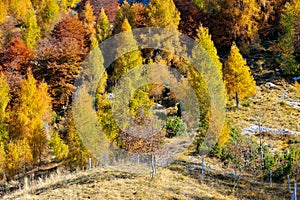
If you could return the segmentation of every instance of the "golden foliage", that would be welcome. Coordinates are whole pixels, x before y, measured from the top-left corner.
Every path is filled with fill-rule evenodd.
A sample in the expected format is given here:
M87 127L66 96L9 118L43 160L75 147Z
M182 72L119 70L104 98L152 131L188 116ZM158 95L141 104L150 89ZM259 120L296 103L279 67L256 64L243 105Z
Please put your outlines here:
M219 71L219 72L222 76L222 64L219 59L219 57L217 53L217 49L215 48L214 43L212 40L211 36L209 33L209 29L204 27L201 24L197 32L197 37L199 37L195 40L198 42L200 46L206 50L210 57L213 61Z
M249 66L247 66L246 62L243 58L239 51L238 47L234 44L233 44L231 48L230 54L225 64L224 77L228 95L234 95L238 94L241 99L252 96L256 93L256 84L253 77L251 75Z
M9 86L7 82L6 76L4 74L0 73L0 130L1 128L1 124L3 123L5 116L5 111L10 99L9 94Z
M43 128L43 126L50 122L51 106L51 99L47 92L48 88L46 84L44 83L37 85L37 82L29 72L27 80L23 80L21 86L21 90L19 96L19 100L17 105L12 114L11 124L11 134L12 138L19 139L26 139L30 145L35 162L41 161L43 154L47 148L47 136Z
M14 142L10 142L7 147L6 164L6 174L9 178L10 177L18 173L19 172L25 172L32 164L33 158L30 147L27 140L25 139L23 140L15 140Z
M178 26L180 21L180 14L172 0L151 0L147 8L146 9L146 14L148 22L147 26L151 27L155 27L164 28L171 30L178 30Z

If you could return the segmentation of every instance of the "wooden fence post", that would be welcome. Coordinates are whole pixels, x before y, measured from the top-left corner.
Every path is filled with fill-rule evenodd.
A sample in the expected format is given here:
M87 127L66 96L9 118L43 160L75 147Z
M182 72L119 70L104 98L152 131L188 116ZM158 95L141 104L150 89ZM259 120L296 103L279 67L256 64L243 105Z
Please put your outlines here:
M88 170L91 170L92 168L91 158L88 158Z
M288 183L288 190L290 193L291 190L290 181L290 177L291 176L287 175Z
M204 166L205 168L204 158L202 158L202 170L201 171L203 175L204 173Z
M103 164L105 168L107 161L107 159L106 154L104 154L103 159Z
M270 187L272 187L272 170L270 170Z
M237 169L238 168L234 167L234 176L236 179L237 175Z
M297 200L297 182L295 180L294 185L294 200Z

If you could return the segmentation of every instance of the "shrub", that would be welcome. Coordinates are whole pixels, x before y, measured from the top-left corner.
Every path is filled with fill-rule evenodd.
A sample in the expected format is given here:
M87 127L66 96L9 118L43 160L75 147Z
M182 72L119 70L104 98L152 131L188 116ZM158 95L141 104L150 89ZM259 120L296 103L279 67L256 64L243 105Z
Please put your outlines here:
M185 135L187 132L187 126L185 122L179 117L168 117L167 120L167 137L172 137Z

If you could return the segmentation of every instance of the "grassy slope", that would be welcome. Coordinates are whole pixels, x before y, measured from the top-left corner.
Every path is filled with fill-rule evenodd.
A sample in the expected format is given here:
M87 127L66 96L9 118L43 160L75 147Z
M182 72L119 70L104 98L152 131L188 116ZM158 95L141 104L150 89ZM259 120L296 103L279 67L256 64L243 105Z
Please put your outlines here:
M227 117L228 119L234 127L237 127L241 130L251 125L258 125L259 119L259 115L261 125L268 128L279 129L288 129L288 130L300 132L300 125L299 121L300 117L300 109L287 104L286 101L300 102L300 89L291 84L289 84L281 78L274 78L271 82L275 84L275 87L270 88L268 84L261 84L258 88L257 95L249 99L242 101L242 105L240 109L235 109L235 100L230 100L228 104L228 108ZM264 134L264 138L263 142L278 150L282 150L287 146L287 142L289 138L299 138L299 135L284 135Z
M266 184L262 185L246 174L243 175L234 194L232 192L235 180L231 174L233 169L225 168L214 160L206 158L207 169L204 175L200 174L201 158L197 156L183 156L165 169L159 169L156 179L151 179L149 174L138 174L129 171L134 171L139 168L136 165L134 170L128 166L122 166L122 169L127 169L127 171L120 171L113 167L105 168L97 168L90 171L80 172L73 174L60 173L38 183L31 183L23 189L4 197L4 199L85 199L89 198L94 199L191 199L208 199L213 200L230 199L289 199L291 195L286 193L286 189L280 185L275 185L271 188Z
M146 171L140 166L124 166L120 168L127 171L120 171L113 167L105 168L98 168L91 171L81 172L73 174L59 173L37 183L29 183L21 190L15 192L4 197L4 199L84 199L88 198L95 199L270 199L274 200L279 199L290 199L291 194L287 193L286 184L274 184L272 188L266 183L262 184L249 174L243 174L234 193L232 191L235 181L232 175L228 175L234 171L224 166L217 160L206 158L207 170L204 176L200 174L201 158L197 156L183 156L168 167L164 169L159 169L156 179L151 179L149 173L136 173ZM250 125L256 123L259 110L263 113L263 126L280 129L284 128L296 131L300 131L298 120L300 115L300 111L286 104L284 99L281 97L283 92L286 92L286 100L295 101L300 101L300 95L299 90L281 80L272 80L277 85L270 90L267 85L259 85L259 91L255 97L243 102L240 110L234 109L234 101L229 101L229 106L228 117L232 124L242 129ZM277 136L267 135L264 139L264 143L274 146L283 148L287 145L285 136Z

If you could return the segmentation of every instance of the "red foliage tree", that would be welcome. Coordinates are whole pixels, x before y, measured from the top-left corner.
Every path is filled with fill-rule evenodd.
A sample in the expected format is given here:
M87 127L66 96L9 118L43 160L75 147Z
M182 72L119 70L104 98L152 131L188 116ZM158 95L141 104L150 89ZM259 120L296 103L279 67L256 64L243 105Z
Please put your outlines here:
M83 11L86 4L89 1L94 10L94 15L96 16L96 20L98 18L102 7L104 8L105 12L107 15L110 23L113 23L115 19L116 14L118 10L118 6L119 6L118 0L82 0L79 5L78 8L78 12L82 12Z
M20 81L23 79L27 72L30 67L32 66L34 58L34 54L31 49L27 48L20 38L13 38L4 48L0 53L0 72L2 72L7 76L9 85L11 89L12 100L16 99L18 91L20 87Z
M65 16L54 28L49 37L40 42L38 52L38 65L35 65L33 72L38 79L46 81L50 88L52 96L54 100L53 105L54 109L60 113L65 110L64 108L69 105L71 101L71 97L74 87L74 82L84 59L88 52L88 48L85 41L86 41L87 36L84 30L82 22L75 16Z

